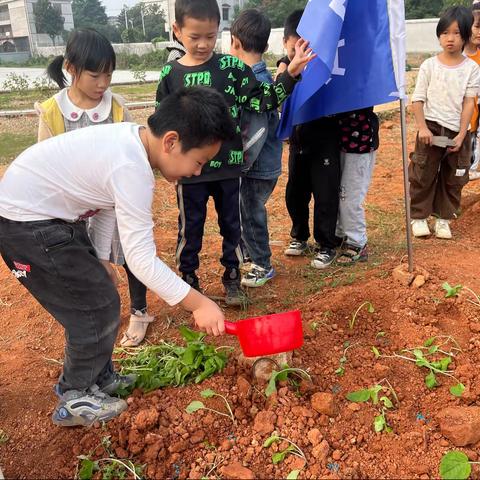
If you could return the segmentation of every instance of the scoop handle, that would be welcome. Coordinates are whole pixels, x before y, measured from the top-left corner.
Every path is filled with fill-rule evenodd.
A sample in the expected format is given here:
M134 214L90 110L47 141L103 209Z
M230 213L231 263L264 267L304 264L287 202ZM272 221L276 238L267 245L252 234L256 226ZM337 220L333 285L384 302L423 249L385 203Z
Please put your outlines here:
M224 323L225 327L225 331L227 334L236 335L238 334L238 327L237 323L233 322L225 321Z

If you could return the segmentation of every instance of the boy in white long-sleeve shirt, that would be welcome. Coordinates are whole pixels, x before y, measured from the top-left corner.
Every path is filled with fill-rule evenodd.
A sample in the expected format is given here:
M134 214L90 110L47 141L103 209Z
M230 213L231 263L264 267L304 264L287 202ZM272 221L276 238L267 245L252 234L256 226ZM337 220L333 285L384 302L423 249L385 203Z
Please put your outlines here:
M108 262L112 236L116 219L125 256L134 275L161 298L171 305L179 303L193 314L196 325L210 334L218 335L224 332L224 316L216 304L193 289L173 272L157 257L153 234L152 203L155 182L152 169L157 168L168 181L200 174L202 167L218 153L222 142L231 138L235 132L222 96L212 89L200 87L180 90L163 101L159 109L148 119L148 129L130 122L90 127L52 138L29 148L11 164L0 183L0 253L12 273L66 330L66 343L64 368L56 388L60 401L52 416L54 423L62 426L89 425L98 420L105 421L117 415L126 408L126 401L109 396L121 386L132 383L134 379L120 376L113 369L111 357L119 325L120 302L114 283L113 270ZM96 237L89 241L84 220L90 216L95 224Z

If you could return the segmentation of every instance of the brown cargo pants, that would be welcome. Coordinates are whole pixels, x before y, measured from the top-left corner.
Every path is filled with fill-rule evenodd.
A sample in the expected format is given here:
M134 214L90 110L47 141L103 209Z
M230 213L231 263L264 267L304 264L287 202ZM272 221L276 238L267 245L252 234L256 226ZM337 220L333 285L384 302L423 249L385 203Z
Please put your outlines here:
M471 144L470 133L467 134L459 152L450 153L444 148L426 145L419 141L417 133L415 149L410 156L411 161L409 167L410 192L411 202L411 219L425 219L434 214L443 219L452 219L460 207L461 193L469 178L469 174L471 151ZM446 136L453 139L458 133L441 126L435 122L426 120L427 126L434 135Z

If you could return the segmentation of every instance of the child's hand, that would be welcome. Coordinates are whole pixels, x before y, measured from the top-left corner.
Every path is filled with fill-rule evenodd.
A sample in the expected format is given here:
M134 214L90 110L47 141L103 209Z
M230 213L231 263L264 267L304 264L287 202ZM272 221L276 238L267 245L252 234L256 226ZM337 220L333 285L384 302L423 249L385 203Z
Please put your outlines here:
M222 334L225 332L224 321L224 314L217 304L205 296L202 295L203 298L200 306L192 312L194 317L195 323L200 329L211 335L217 336Z
M424 143L426 145L432 145L433 139L433 135L431 131L426 127L424 128L420 128L418 132L418 137L420 142Z
M312 49L309 46L309 42L301 38L295 43L295 55L289 65L287 69L288 73L293 77L300 75L307 63L314 59L317 55L312 53Z
M455 146L449 147L446 149L450 152L458 152L460 149L464 141L465 137L466 136L460 133L451 140L455 142Z

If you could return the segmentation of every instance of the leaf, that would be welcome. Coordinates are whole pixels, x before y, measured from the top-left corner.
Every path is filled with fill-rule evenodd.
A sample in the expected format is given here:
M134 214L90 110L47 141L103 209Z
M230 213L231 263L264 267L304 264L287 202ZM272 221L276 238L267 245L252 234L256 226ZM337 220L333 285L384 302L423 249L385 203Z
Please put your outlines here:
M413 355L418 359L423 359L424 355L422 350L417 348L416 347L413 351Z
M387 332L381 331L377 333L375 338L382 337L383 337L387 334L385 333Z
M443 456L440 464L439 473L442 480L466 480L470 476L471 470L471 465L469 462L467 455L459 451L450 451Z
M459 284L455 286L451 286L448 282L444 282L446 283L442 284L442 288L446 291L445 298L449 298L454 297L459 295L460 290L464 287L460 284Z
M435 374L431 371L430 372L425 378L425 382L426 386L430 389L432 389L438 385Z
M205 337L205 334L201 332L197 332L192 330L184 325L179 326L179 330L182 336L187 342L198 341L199 341Z
M280 440L280 437L276 435L272 435L268 438L267 438L263 444L263 447L266 448L270 447L272 444Z
M215 396L216 394L217 393L210 389L206 389L201 392L201 396L204 398L211 398Z
M430 347L434 342L436 338L437 337L432 337L428 338L424 343L425 348L426 347Z
M79 480L89 480L92 478L94 471L96 468L96 462L93 461L87 458L83 458L81 462L81 464L78 475Z
M284 370L279 371L276 375L276 381L278 382L282 381L286 381L288 378L289 371L284 369Z
M463 396L462 395L465 389L465 387L462 383L458 383L458 384L453 386L449 389L451 394L457 397Z
M374 429L376 432L380 432L386 427L386 423L385 418L383 414L379 415L374 418Z
M375 310L372 304L370 303L368 303L368 312L370 313L374 313L375 311Z
M286 480L297 480L300 472L302 470L295 469L297 470L293 470L287 475Z
M381 385L376 385L370 388L371 398L373 403L376 404L378 403L378 394L381 390L382 389Z
M202 401L192 401L186 408L186 412L190 414L195 412L206 407L205 406Z
M393 404L389 398L385 396L382 396L380 399L380 400L384 405L387 408L393 408Z
M276 388L276 373L278 373L274 370L271 375L270 379L267 386L265 390L265 395L268 397L275 393L277 389Z
M345 372L345 369L342 367L340 367L336 369L334 373L340 376L343 376Z
M362 402L366 402L370 399L371 393L370 389L363 389L365 390L360 390L348 393L346 396L347 399L353 402L361 403Z
M440 360L440 370L445 371L446 371L448 367L452 360L451 357L445 357Z
M376 358L379 358L380 357L380 353L378 349L374 346L372 346L372 351L374 354Z
M288 452L285 450L285 451L274 453L272 456L272 462L273 464L277 464L283 461L285 458Z
M420 367L427 367L431 364L424 358L420 358L416 360L415 364Z
M432 354L436 353L439 347L437 345L433 345L429 348L428 353L428 354Z

